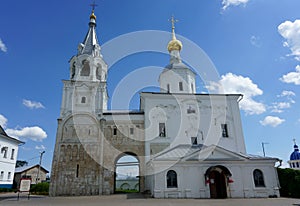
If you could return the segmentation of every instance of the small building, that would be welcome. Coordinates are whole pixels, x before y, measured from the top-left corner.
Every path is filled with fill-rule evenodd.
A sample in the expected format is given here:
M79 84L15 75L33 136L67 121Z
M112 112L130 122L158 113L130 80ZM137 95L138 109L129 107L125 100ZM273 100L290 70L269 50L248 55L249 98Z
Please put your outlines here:
M43 167L38 164L31 166L29 166L19 167L15 169L15 174L14 181L16 184L18 189L20 183L20 179L23 178L31 178L31 184L35 184L40 183L44 181L46 181L47 175L50 172Z
M0 124L0 188L11 188L13 184L14 174L15 170L15 166L17 158L18 151L18 147L20 144L24 144L24 142L18 140L7 135L3 128L2 128Z
M290 160L288 162L290 166L290 168L300 170L300 154L298 146L295 141L294 139L295 144L294 142L294 150L291 154L290 156Z

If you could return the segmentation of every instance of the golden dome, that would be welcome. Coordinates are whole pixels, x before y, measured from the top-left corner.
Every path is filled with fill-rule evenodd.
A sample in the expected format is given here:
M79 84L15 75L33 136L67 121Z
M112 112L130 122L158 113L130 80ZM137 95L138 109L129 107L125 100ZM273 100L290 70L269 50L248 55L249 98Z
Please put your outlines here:
M90 19L92 19L96 20L96 14L95 16L94 12L93 10L91 16L90 14Z
M169 42L167 47L169 52L172 52L170 51L176 50L180 51L181 50L183 45L182 45L181 41L180 41L175 38L176 39L173 39Z
M171 20L170 20L172 24L172 40L169 42L167 47L169 52L176 50L180 51L181 50L183 45L182 45L181 41L180 41L176 39L175 30L175 22L178 21L174 19L174 17L173 15Z

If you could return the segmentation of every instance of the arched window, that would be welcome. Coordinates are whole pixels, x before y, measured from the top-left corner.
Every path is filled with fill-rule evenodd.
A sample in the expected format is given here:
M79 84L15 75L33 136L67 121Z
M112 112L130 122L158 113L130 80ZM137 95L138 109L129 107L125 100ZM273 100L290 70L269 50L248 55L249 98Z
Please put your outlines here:
M82 63L83 65L83 67L81 71L81 76L89 76L90 74L90 70L89 61L84 60Z
M167 188L176 188L178 187L177 182L177 173L173 170L169 170L167 173Z
M81 102L82 103L86 103L86 97L82 97Z
M167 84L167 93L170 93L170 86L171 85Z
M263 174L263 172L261 170L257 169L256 168L253 172L253 176L255 187L265 187L264 179Z

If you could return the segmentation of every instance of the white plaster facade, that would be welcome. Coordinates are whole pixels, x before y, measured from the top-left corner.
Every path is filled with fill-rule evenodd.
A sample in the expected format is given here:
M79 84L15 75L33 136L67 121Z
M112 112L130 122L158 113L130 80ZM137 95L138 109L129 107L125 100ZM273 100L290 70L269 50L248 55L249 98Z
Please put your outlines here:
M135 155L139 161L140 177L140 192L145 192L157 198L215 198L238 197L258 197L279 196L279 185L275 165L278 159L247 155L240 116L239 103L243 99L241 94L196 94L195 73L181 61L180 52L182 45L176 38L173 24L172 39L167 46L170 53L170 64L164 69L159 77L161 92L141 92L140 97L140 111L107 111L107 105L108 97L106 88L107 66L100 52L100 47L95 32L96 18L93 12L90 18L89 30L83 43L79 44L78 54L70 60L70 80L64 80L64 86L61 110L58 125L52 168L50 191L50 196L65 195L93 195L112 194L115 190L115 173L116 163L121 156L127 153Z
M19 144L23 143L23 142L8 136L5 132L1 126L0 127L0 188L11 188L13 184L14 175L16 162L17 160L18 148Z

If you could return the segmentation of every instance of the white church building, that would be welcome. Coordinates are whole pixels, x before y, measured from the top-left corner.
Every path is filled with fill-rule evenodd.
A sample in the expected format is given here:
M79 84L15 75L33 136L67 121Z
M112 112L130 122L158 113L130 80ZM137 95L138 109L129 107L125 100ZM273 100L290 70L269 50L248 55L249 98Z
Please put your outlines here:
M58 122L57 135L53 159L50 190L50 196L69 195L107 195L115 193L116 181L116 163L122 156L129 154L137 158L139 166L139 192L149 194L155 198L234 198L279 196L279 183L275 164L280 160L275 158L255 156L247 154L240 115L239 102L243 101L241 94L197 94L196 73L182 61L180 55L183 45L176 37L173 18L171 41L166 43L170 56L170 61L158 78L160 86L160 92L140 92L140 111L120 111L108 110L107 78L108 68L104 58L101 54L101 49L96 33L96 17L93 11L90 17L89 30L83 42L79 44L77 54L70 59L70 79L63 81L64 85L60 116Z

